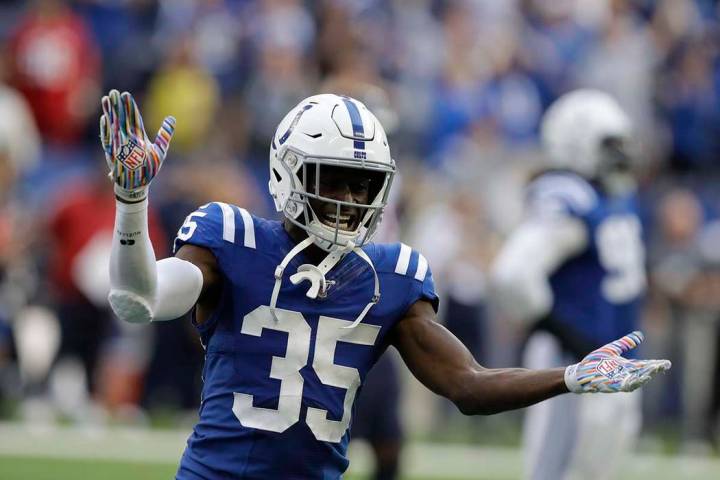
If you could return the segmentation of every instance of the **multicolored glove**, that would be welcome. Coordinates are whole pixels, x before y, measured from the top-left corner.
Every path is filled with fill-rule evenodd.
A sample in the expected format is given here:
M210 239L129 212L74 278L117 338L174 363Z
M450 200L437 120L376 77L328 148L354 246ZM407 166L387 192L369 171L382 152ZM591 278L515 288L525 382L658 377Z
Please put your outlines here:
M110 171L109 176L115 185L115 192L118 199L127 203L136 203L145 199L147 195L147 187L160 168L166 156L175 127L175 120L171 115L165 118L154 142L151 142L146 133L139 110L131 94L127 92L120 93L116 90L112 90L101 99L103 114L100 119L100 136L102 145Z
M666 371L671 368L671 362L667 360L634 360L624 358L620 355L638 346L645 339L641 331L635 331L596 350L587 355L581 362L567 367L565 371L565 382L569 390L574 393L604 393L627 392L633 391L651 380L657 373Z

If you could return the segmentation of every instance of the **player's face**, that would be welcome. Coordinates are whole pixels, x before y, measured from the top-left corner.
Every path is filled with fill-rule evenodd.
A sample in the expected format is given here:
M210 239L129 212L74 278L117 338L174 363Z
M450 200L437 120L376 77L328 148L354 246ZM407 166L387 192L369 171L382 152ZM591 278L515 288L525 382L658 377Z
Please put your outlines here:
M602 156L599 167L598 178L610 195L625 195L636 188L633 172L633 150L629 139L618 137L607 137L602 142L600 151Z
M603 157L603 168L609 171L614 171L629 172L631 169L632 157L628 140L618 137L607 137L602 141L601 150Z
M306 185L306 192L333 200L356 204L367 205L371 200L371 190L378 191L374 188L378 180L377 175L372 172L351 168L322 165L319 169L319 179L316 173L317 169L315 165L308 165ZM341 230L354 231L359 225L365 212L364 208L348 205L341 205L338 213L338 204L315 198L310 198L309 202L319 221L333 228L337 225Z

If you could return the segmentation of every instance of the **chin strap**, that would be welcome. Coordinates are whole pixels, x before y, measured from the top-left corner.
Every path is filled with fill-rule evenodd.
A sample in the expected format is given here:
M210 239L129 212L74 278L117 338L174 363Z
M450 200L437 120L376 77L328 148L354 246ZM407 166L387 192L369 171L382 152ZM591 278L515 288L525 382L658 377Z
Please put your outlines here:
M359 324L374 305L378 303L380 297L378 276L371 260L361 248L355 246L354 242L349 242L347 246L331 251L323 261L317 266L310 264L300 265L296 273L290 277L290 281L295 285L305 281L310 281L310 287L306 293L307 297L313 299L326 292L328 286L325 276L347 253L354 252L370 266L374 276L374 293L372 298L352 324L344 328L353 328ZM277 301L281 287L284 270L292 259L302 251L314 243L315 237L311 235L291 249L274 271L275 281L271 298L270 307L271 314L277 323L276 309Z
M379 282L377 273L371 260L363 250L359 248L354 248L353 251L361 258L369 264L374 276L374 293L369 303L368 303L360 314L351 325L341 328L353 328L360 324L363 319L372 307L379 302L380 298Z
M292 259L298 254L309 246L314 243L314 236L310 235L306 239L299 243L292 249L288 253L276 268L274 273L275 281L271 297L270 308L271 313L275 321L279 322L276 314L276 309L277 299L281 288L282 278L284 270Z

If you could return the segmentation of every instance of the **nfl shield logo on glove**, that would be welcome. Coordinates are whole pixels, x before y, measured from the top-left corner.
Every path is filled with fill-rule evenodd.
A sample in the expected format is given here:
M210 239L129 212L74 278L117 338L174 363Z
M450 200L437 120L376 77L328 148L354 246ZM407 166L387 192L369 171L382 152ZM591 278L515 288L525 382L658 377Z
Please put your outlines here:
M144 150L135 139L129 138L127 143L122 145L117 155L117 158L127 169L134 170L141 166L145 160L145 154Z
M604 359L597 365L597 371L603 375L611 379L613 378L623 370L623 366L617 360L613 359Z

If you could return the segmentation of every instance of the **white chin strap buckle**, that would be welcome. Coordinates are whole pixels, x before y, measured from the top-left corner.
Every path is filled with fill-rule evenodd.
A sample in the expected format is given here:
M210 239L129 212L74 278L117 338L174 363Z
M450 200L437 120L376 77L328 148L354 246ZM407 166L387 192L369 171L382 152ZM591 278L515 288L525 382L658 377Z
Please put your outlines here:
M310 264L304 264L298 267L298 271L290 277L290 281L295 285L296 285L304 281L308 281L312 284L306 293L307 298L315 299L320 295L324 295L327 288L327 282L323 273L318 267Z

